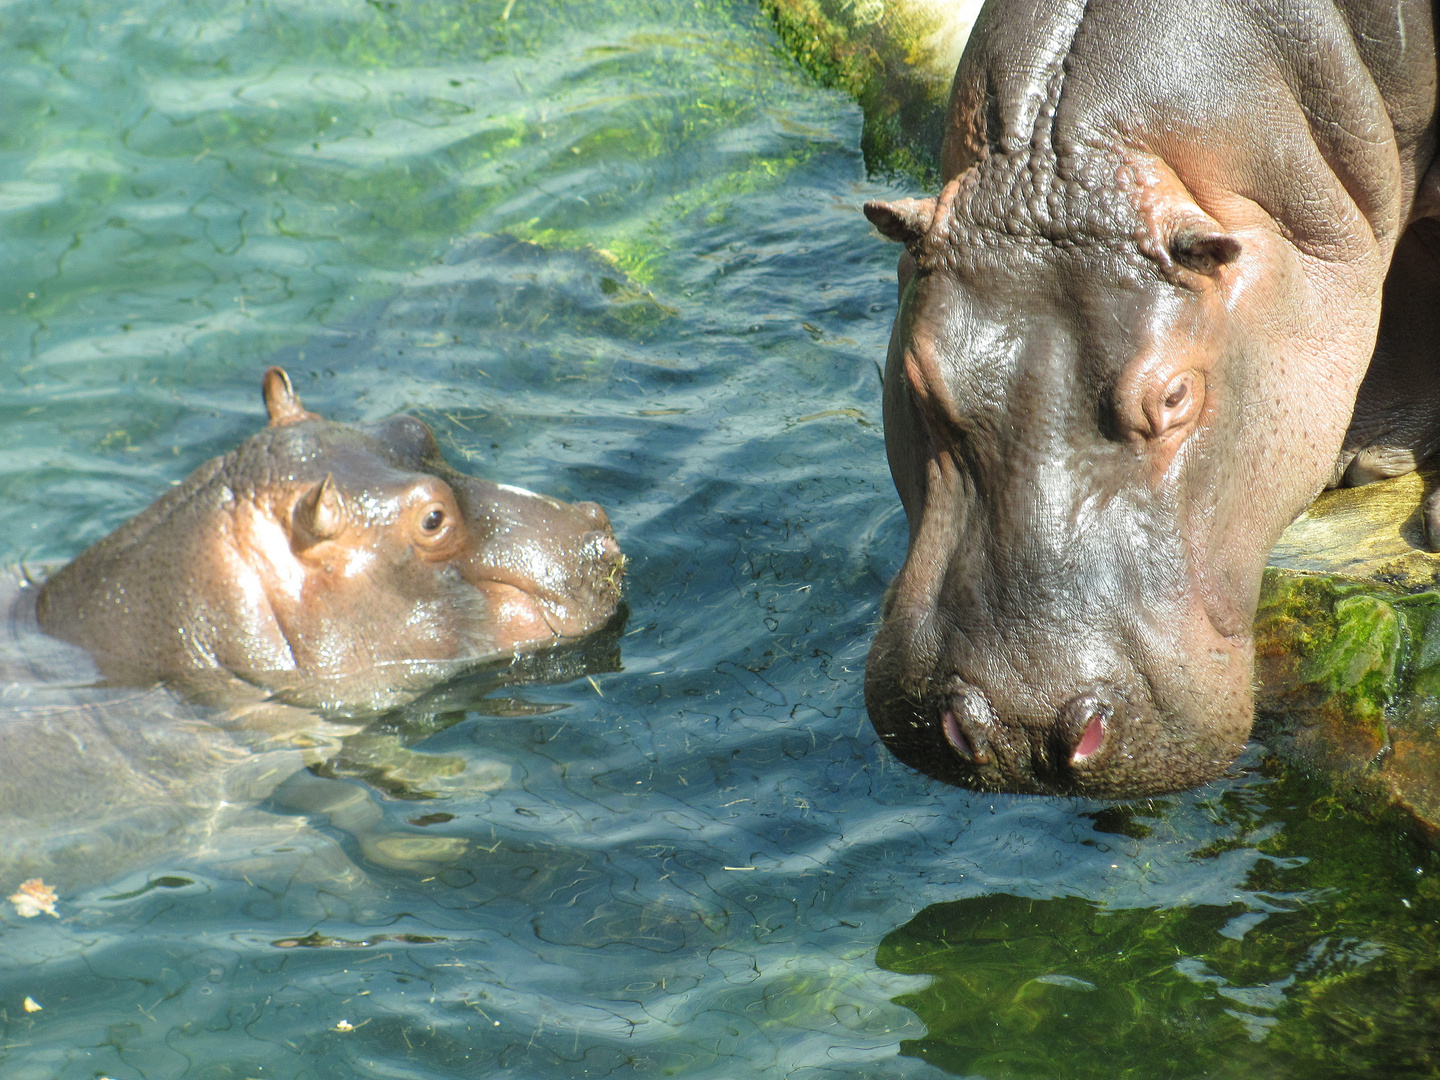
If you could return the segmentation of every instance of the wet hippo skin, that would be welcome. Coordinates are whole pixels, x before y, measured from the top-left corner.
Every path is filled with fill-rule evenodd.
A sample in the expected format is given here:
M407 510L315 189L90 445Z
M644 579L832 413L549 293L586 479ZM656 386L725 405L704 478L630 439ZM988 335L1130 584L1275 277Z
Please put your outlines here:
M402 702L469 661L534 649L585 636L607 623L617 611L623 560L604 511L592 502L568 504L525 490L464 475L446 465L427 426L404 414L372 424L348 425L326 421L304 409L281 368L270 368L263 379L269 426L227 455L205 463L176 488L51 577L38 596L38 623L46 633L85 648L108 679L135 686L163 680L196 698L229 702L243 686L279 693L286 702L342 710L373 710Z
M981 12L955 77L938 197L867 204L865 213L886 237L905 243L884 392L887 456L911 528L906 562L888 592L867 667L866 702L876 729L901 759L942 779L980 789L1135 797L1193 786L1223 773L1245 742L1252 722L1252 622L1265 558L1283 529L1325 485L1357 484L1411 469L1440 449L1440 201L1437 197L1435 19L1429 3L1128 0L1003 0ZM1425 504L1428 542L1440 540L1440 502L1433 493Z

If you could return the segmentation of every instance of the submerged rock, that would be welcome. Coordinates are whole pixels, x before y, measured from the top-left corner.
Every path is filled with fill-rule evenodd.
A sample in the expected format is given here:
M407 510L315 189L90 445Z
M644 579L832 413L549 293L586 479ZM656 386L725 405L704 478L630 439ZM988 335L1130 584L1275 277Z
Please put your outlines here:
M938 186L939 153L952 78L982 0L761 0L761 7L773 18L780 40L808 73L823 85L848 92L861 105L865 118L862 146L868 169L877 173L904 172Z

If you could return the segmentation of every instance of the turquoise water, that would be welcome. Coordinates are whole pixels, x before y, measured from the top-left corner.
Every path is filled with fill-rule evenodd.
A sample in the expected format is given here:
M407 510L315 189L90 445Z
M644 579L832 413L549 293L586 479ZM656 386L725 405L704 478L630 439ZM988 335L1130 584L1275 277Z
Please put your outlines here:
M889 760L864 719L860 679L880 593L903 555L904 527L885 465L877 373L894 307L894 252L871 235L858 204L907 189L865 177L854 105L807 82L745 3L336 2L46 2L0 8L0 372L0 563L69 558L259 425L263 365L285 364L311 410L363 421L408 408L432 423L451 461L477 474L607 506L629 557L628 622L598 656L537 673L558 680L508 688L474 681L348 739L340 753L166 855L67 867L56 919L0 913L0 1077L13 1078L688 1077L1440 1076L1440 894L1435 857L1391 826L1363 822L1304 787L1267 778L1257 746L1226 781L1140 807L974 794L938 786Z

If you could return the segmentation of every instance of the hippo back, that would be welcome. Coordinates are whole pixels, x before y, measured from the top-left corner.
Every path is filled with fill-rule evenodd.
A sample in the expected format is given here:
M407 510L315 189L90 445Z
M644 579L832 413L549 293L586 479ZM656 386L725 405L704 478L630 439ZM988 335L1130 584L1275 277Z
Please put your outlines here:
M350 729L326 723L312 713L259 703L225 713L188 703L160 685L139 688L105 683L85 650L47 636L39 629L35 615L36 584L12 570L0 579L0 764L0 816L10 832L0 850L0 885L38 876L62 890L113 877L118 870L174 852L221 824L226 808L253 804L287 776L316 759Z

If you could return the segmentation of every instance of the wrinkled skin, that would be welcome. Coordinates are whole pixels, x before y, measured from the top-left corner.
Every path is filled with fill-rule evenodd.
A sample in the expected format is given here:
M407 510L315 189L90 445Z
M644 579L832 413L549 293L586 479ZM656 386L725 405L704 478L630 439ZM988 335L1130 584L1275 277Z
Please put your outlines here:
M1435 22L1428 3L1249 0L1003 0L981 12L955 78L939 198L866 205L882 234L902 243L899 304L885 378L886 452L911 527L907 560L888 593L867 668L866 702L877 731L903 760L945 780L981 789L1135 797L1189 787L1220 775L1245 743L1252 721L1252 624L1263 565L1278 535L1327 483L1360 483L1412 468L1439 448L1440 232L1437 228ZM1427 505L1430 537L1440 536L1434 498Z
M602 627L617 611L623 560L603 509L592 503L565 504L535 493L466 476L446 466L426 425L406 415L354 427L323 420L303 408L283 371L271 367L263 383L270 425L231 453L207 462L169 493L55 574L39 593L38 618L44 632L85 648L110 680L135 686L162 680L197 698L230 702L240 686L278 692L285 700L343 712L387 708L422 691L465 663L576 639Z

